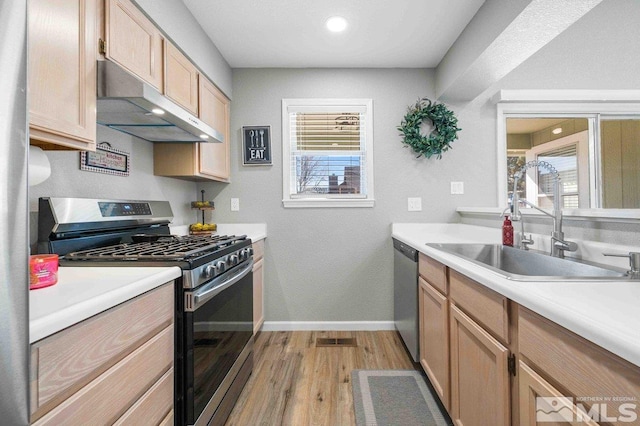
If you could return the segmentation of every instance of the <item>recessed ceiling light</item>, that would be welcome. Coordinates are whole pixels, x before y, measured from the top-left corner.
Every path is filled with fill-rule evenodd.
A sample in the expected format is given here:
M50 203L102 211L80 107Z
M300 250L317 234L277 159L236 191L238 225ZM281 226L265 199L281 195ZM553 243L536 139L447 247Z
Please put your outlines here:
M341 32L345 30L347 26L347 22L346 19L340 16L334 16L327 19L326 24L327 27L330 31L335 32Z
M152 112L157 115L161 115L165 113L164 110L163 110L159 108L154 108L153 107Z
M560 127L553 129L552 132L554 135L558 135L559 134L563 132L561 131L563 131L561 127Z

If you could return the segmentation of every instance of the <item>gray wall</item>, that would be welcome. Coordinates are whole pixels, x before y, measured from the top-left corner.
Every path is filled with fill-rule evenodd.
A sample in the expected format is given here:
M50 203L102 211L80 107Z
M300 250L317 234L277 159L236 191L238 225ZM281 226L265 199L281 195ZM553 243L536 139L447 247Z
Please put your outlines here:
M635 0L606 0L513 71L472 103L464 106L465 110L477 108L486 110L487 114L494 114L491 120L495 121L495 106L487 100L500 89L606 89L617 90L621 89L638 90L640 86L640 75L637 71L640 67L640 37L630 35L637 33L637 24L640 20L640 4ZM626 245L637 245L640 232L640 223L592 221L564 219L564 230L567 238L600 241ZM549 234L549 220L537 218L526 218L526 232ZM500 227L500 220L474 215L466 215L460 219L463 223ZM495 141L495 127L481 134L487 146ZM496 185L495 173L491 172L486 177L487 186ZM491 207L496 205L489 202L482 202L465 206ZM482 156L478 161L493 161L490 157Z
M532 89L627 89L636 90L640 88L640 39L637 35L640 18L640 3L636 0L605 0L573 25L517 68L500 82L500 88L511 89L521 88Z
M608 0L603 2L527 60L499 82L491 87L471 102L449 105L457 114L464 134L480 147L471 164L459 164L466 179L475 182L474 195L458 205L466 207L497 207L496 140L496 106L489 99L501 89L624 89L637 90L640 86L640 74L635 71L640 68L640 37L630 37L640 19L640 2L633 0ZM456 57L449 51L448 56Z
M406 107L421 96L434 97L434 72L429 70L322 70L244 69L234 70L232 114L232 184L201 184L216 200L215 222L266 222L268 226L266 265L266 321L367 321L392 319L392 260L389 234L391 222L474 222L474 218L461 218L454 212L457 206L497 207L496 150L496 107L489 100L500 88L519 89L543 88L572 89L637 89L640 85L640 75L634 72L640 67L640 38L629 37L640 18L640 5L633 0L607 0L472 102L450 105L459 118L460 137L442 160L418 160L406 149L402 148L396 127L406 112ZM373 209L283 209L281 202L281 99L289 97L370 97L374 99L374 114L376 205ZM274 164L270 167L241 167L240 154L242 125L272 125ZM572 223L566 223L567 236L613 242L628 225L614 224ZM406 197L423 197L423 213L406 212ZM465 194L456 196L449 194L450 181L464 181ZM241 212L229 212L230 197L240 197ZM477 219L484 225L499 226L501 220L496 219ZM544 233L545 223L536 226Z
M196 183L170 178L153 176L153 144L145 141L98 125L97 138L98 143L107 142L114 148L131 154L131 171L128 177L115 176L79 170L80 154L76 151L45 151L52 168L51 176L41 184L29 188L29 200L31 215L31 244L37 239L37 214L39 197L68 197L151 200L169 200L174 214L174 224L188 224L195 221L195 216L188 206L196 195Z
M449 196L450 180L466 180L467 194L472 194L475 186L483 184L464 177L473 174L484 173L479 165L465 171L458 164L472 164L480 148L475 137L463 130L453 149L440 160L417 159L409 149L403 148L397 127L411 104L421 96L434 97L433 72L428 70L390 69L235 69L234 74L234 98L231 111L232 183L228 185L207 183L200 186L215 196L214 222L266 222L269 236L266 241L266 321L389 321L392 317L392 248L390 238L391 222L445 222L458 220L455 207L477 201L473 195ZM375 207L343 209L286 209L282 206L281 102L282 98L301 98L305 97L331 98L340 97L372 98L374 111ZM245 167L241 165L241 130L242 125L271 125L273 145L273 166ZM423 212L407 212L407 197L423 197ZM240 198L240 212L230 212L231 197ZM469 115L469 120L480 121L474 113Z

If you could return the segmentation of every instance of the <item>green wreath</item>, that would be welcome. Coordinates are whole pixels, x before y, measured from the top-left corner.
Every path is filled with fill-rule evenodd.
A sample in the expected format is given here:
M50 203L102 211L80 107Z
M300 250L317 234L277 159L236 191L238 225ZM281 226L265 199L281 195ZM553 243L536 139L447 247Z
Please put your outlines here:
M422 98L417 101L415 105L408 108L408 112L398 128L404 138L402 142L407 146L411 147L414 152L418 153L417 159L424 155L427 159L435 155L437 159L441 159L442 153L447 151L450 147L451 142L457 139L457 132L461 130L457 125L457 119L452 111L448 110L444 104L438 104L426 98ZM421 134L420 126L425 119L431 120L433 126L433 131L427 136Z

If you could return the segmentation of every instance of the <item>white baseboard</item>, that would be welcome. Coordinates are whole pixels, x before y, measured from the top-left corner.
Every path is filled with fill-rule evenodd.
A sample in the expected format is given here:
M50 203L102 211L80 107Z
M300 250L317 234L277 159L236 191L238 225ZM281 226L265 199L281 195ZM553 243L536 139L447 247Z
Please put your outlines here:
M262 331L352 331L370 331L395 330L394 321L323 321L319 322L309 321L265 321L262 327Z

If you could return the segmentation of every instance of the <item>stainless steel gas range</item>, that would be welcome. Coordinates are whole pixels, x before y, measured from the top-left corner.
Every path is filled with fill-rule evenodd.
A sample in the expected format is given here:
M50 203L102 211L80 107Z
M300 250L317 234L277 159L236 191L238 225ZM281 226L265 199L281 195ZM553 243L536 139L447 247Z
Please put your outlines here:
M165 201L133 201L66 198L40 198L39 206L38 252L60 254L60 266L134 266L138 267L177 266L183 270L182 277L176 281L175 396L175 425L191 425L224 424L252 370L253 362L253 281L252 277L253 255L250 239L245 236L213 236L205 235L171 236L168 224L173 218L169 203Z

